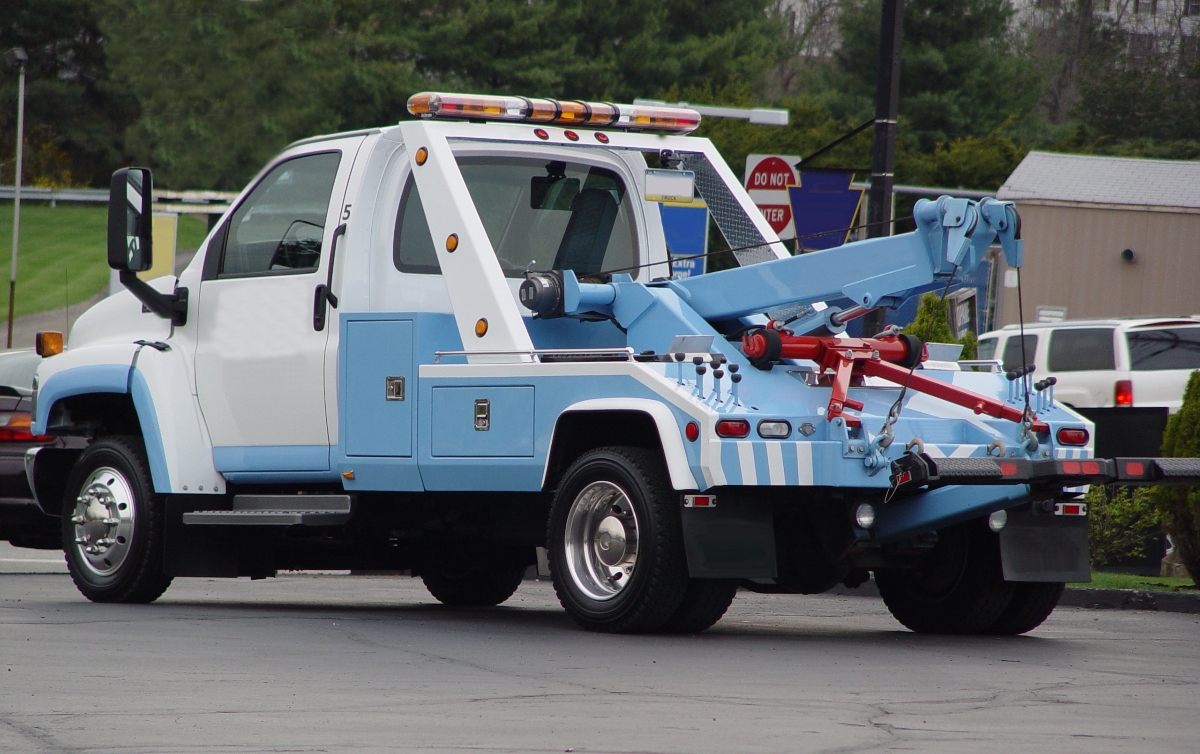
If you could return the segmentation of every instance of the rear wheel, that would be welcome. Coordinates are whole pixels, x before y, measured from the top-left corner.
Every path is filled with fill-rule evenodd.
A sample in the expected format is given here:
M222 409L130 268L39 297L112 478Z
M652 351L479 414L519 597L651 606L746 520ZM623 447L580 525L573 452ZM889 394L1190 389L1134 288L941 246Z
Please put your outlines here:
M575 461L562 478L552 506L548 530L549 561L555 589L561 604L578 623L589 630L626 633L655 631L663 627L681 606L689 585L677 496L670 486L668 474L658 454L642 448L612 447L591 450Z
M82 594L94 602L148 603L158 598L172 582L163 571L163 540L164 514L162 499L154 493L142 440L133 436L111 436L96 441L83 452L68 479L62 517L63 547L72 579Z
M974 520L939 531L939 543L910 569L880 569L875 572L876 583L886 605L896 619L911 630L922 633L973 634L985 632L999 620L1012 600L1016 584L1004 581L1001 566L998 537L988 530L983 520Z
M525 572L525 567L500 566L492 570L485 570L475 566L467 566L460 569L439 566L428 569L420 576L431 595L444 604L451 606L464 606L481 607L501 604L512 596L520 585Z
M735 597L739 583L738 579L691 579L679 608L659 630L664 633L688 634L701 632L718 622L728 609Z
M1065 589L1065 583L1045 583L1021 582L1015 584L1012 599L1000 618L987 629L987 633L998 635L1015 635L1027 633L1037 627L1046 620L1056 607Z

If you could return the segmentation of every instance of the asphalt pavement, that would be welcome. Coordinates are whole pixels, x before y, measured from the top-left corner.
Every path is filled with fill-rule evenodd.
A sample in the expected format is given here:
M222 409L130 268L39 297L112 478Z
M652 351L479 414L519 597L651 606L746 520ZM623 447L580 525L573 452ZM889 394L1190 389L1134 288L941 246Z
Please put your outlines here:
M340 752L344 751L657 752L815 752L854 751L1015 752L1197 752L1200 744L1200 615L1061 608L1033 634L1015 638L918 636L899 627L878 599L825 595L813 597L741 594L720 624L699 636L608 636L582 632L562 612L547 581L527 581L504 607L460 611L436 605L417 580L404 577L286 575L266 581L179 579L156 604L141 606L88 604L63 574L0 575L0 752Z

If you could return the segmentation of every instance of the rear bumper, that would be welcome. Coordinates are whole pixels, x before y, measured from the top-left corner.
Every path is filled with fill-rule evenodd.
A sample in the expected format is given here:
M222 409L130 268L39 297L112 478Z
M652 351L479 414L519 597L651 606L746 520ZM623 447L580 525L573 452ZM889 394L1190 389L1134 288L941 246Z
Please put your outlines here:
M907 453L892 464L891 482L897 492L915 491L924 488L932 489L952 485L977 485L1022 484L1040 487L1069 487L1093 484L1156 485L1200 485L1200 458L1164 458L1056 459L1036 460L1009 458L934 458L922 453Z

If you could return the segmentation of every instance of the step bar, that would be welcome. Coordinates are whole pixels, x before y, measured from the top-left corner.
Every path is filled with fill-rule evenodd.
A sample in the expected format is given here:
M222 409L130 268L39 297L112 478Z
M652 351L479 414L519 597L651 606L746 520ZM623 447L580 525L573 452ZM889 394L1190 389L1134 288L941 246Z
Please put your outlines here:
M892 463L891 481L897 492L954 485L984 485L1009 484L1054 485L1068 487L1096 484L1200 486L1200 458L1045 459L1039 460L1008 458L933 458L926 454L909 452Z
M291 526L296 525L312 526L339 525L348 522L353 513L353 501L350 495L237 495L233 498L231 510L217 510L197 511L184 513L182 518L185 525Z

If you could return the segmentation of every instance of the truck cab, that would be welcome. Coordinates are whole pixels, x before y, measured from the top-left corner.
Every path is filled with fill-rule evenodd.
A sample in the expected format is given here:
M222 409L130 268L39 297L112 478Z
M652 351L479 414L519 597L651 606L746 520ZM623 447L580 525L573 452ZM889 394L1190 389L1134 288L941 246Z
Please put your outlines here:
M151 174L135 167L113 175L108 258L129 290L100 302L77 321L66 347L38 369L34 433L85 438L87 449L37 448L25 458L32 485L45 512L60 516L71 575L85 596L95 601L150 602L182 576L270 577L282 568L408 571L445 604L495 605L511 596L531 564L549 571L562 604L581 625L593 630L694 632L719 620L739 587L808 594L874 577L896 616L915 631L1020 633L1035 627L1053 608L1066 580L1087 579L1086 521L1070 487L1118 474L1112 461L1090 461L1090 424L1022 377L921 368L924 344L900 333L867 340L833 338L849 317L902 300L903 292L973 267L993 240L1019 265L1019 225L1010 203L945 199L918 206L919 231L792 258L709 141L685 135L700 123L692 110L428 93L409 100L415 119L390 127L307 139L289 146L247 186L179 277L142 282L136 272L150 268ZM740 266L693 278L672 277L671 255L703 255L706 246L671 248L661 213L679 204L704 210L713 238ZM846 295L860 310L841 312L822 303ZM1166 473L1149 462L1146 479Z

